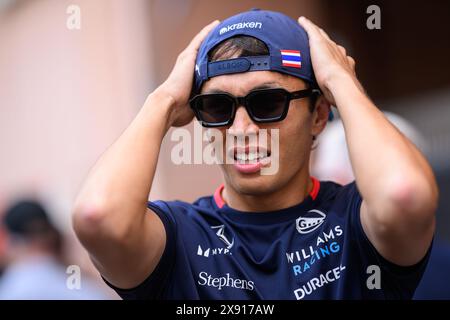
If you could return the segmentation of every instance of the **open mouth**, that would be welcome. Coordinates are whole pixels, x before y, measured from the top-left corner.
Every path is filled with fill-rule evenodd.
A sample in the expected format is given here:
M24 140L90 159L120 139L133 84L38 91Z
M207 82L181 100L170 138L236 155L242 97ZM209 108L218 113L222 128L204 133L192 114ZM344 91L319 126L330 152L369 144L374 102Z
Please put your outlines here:
M252 164L260 162L262 162L270 157L270 151L269 151L265 149L254 147L256 148L245 147L247 148L234 148L232 152L233 152L233 158L237 163L242 164Z
M270 157L270 152L269 154L265 152L254 152L250 153L236 153L234 156L234 160L242 164L257 162L258 162L266 158Z

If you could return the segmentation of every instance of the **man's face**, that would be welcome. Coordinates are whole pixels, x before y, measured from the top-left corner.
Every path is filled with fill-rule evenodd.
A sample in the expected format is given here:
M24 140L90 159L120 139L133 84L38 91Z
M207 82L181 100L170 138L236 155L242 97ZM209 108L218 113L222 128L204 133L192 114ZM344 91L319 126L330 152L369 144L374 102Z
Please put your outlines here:
M230 152L224 139L236 136L243 136L260 135L263 129L267 129L267 146L257 145L259 147L267 147L271 163L266 163L266 167L272 165L277 155L271 143L274 133L270 129L279 129L279 147L278 162L279 166L277 172L269 175L262 175L260 170L253 172L238 164L225 164L221 165L227 185L239 193L249 195L265 194L275 192L290 183L303 172L308 169L310 151L312 143L312 136L318 134L322 128L316 124L317 111L311 113L309 109L310 102L308 98L291 100L287 117L282 121L270 123L254 123L243 106L238 106L233 124L227 127L220 128L223 138L223 157ZM246 95L253 90L265 88L283 88L290 92L306 89L306 83L300 79L270 71L251 72L218 76L210 79L203 86L201 93L225 92L237 97ZM245 147L257 147L253 144L246 139ZM265 158L262 163L269 162ZM258 144L259 138L254 140ZM240 152L244 152L241 147Z

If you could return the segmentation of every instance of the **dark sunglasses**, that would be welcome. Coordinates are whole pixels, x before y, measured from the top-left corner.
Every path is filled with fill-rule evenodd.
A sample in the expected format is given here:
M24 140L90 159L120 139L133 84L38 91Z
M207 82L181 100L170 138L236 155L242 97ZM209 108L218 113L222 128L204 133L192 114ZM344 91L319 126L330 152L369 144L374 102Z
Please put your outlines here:
M193 110L196 117L204 127L215 127L231 125L233 123L236 112L238 106L244 106L248 114L253 121L257 123L265 123L281 121L286 117L291 100L303 98L311 96L315 94L319 94L318 90L309 88L302 90L290 92L282 88L275 88L273 89L263 89L251 91L244 97L236 97L227 93L214 93L197 95L190 100L190 105Z

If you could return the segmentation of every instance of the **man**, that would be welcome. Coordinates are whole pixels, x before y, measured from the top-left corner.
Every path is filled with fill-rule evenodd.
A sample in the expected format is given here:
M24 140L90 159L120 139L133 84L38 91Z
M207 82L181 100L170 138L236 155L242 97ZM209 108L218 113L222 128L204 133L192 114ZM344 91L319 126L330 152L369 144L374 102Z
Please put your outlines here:
M68 274L66 272L66 267L63 261L63 237L52 222L48 214L41 204L33 200L22 200L11 205L2 216L0 228L5 230L5 251L2 260L7 263L4 273L0 279L0 300L44 300L105 299L107 295L91 281L83 277L81 287L76 290L72 290L67 287Z
M102 276L125 299L362 299L411 298L425 266L434 231L434 214L438 192L432 171L423 156L406 138L391 125L366 95L355 74L355 61L321 29L302 16L297 22L279 13L259 10L252 10L206 26L180 55L169 78L150 95L134 121L93 167L78 197L74 211L74 228ZM194 203L157 201L147 203L162 139L170 127L188 124L195 115L204 126L218 128L226 140L259 135L265 130L271 136L278 132L279 152L270 153L272 145L250 145L251 139L244 139L246 145L228 148L223 144L222 156L233 159L236 163L220 165L224 175L224 184L211 196L201 198ZM343 121L356 182L345 186L319 181L309 176L309 157L312 143L324 128L329 117L330 105L337 106ZM264 175L261 171L276 161L280 166L274 174ZM316 94L318 86L324 95Z

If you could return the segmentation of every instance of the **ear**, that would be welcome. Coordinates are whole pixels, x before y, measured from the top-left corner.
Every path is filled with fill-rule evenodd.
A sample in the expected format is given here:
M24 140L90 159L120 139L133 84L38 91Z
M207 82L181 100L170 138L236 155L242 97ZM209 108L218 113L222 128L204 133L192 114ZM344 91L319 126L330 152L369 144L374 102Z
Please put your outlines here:
M329 114L331 111L331 106L329 102L325 98L323 95L319 95L316 100L312 118L311 135L318 136L322 132L325 127L327 123L329 118Z

